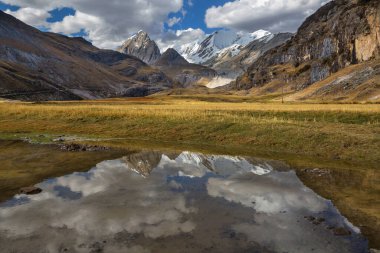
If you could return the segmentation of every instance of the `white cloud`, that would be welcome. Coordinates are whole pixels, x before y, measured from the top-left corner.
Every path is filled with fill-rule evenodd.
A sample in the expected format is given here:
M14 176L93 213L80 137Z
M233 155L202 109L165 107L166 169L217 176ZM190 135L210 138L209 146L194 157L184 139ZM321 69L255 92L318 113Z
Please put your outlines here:
M156 41L162 52L169 48L175 48L177 49L184 45L194 42L196 40L205 38L206 34L203 30L198 28L198 29L189 28L189 29L173 31L174 30L168 30L170 31L166 32L159 38Z
M84 29L87 31L93 31L98 26L102 24L103 20L97 17L86 14L79 11L77 11L74 16L67 16L60 22L53 23L51 26L51 30L52 32L56 32L68 34L76 33L82 29Z
M49 12L42 9L39 9L27 7L26 8L22 8L16 11L6 10L5 12L8 14L12 15L17 18L23 21L24 22L34 26L41 27L47 26L49 24L45 21L51 16Z
M177 17L172 17L174 18L170 18L167 22L168 26L171 27L180 22L181 20L181 18Z
M68 31L74 33L84 30L88 33L88 38L97 46L107 48L112 48L118 45L132 34L139 30L143 30L149 33L153 37L158 36L162 31L164 22L167 21L168 13L175 13L181 11L183 4L183 0L157 0L153 1L149 0L130 0L126 1L112 0L107 1L99 0L58 0L54 1L48 0L4 0L5 3L22 7L12 14L29 24L34 25L39 25L45 21L49 14L48 12L56 8L68 7L75 9L77 13L71 17L67 17L61 21L51 25L53 31L59 31L63 32ZM40 12L39 18L33 18L29 15L20 15L28 10L26 8L32 8Z
M251 32L260 29L264 29L273 32L282 32L287 31L294 32L305 19L309 15L318 9L322 4L326 2L325 0L236 0L227 3L222 6L213 6L207 10L205 20L208 27L213 28L217 28L221 27L246 31Z

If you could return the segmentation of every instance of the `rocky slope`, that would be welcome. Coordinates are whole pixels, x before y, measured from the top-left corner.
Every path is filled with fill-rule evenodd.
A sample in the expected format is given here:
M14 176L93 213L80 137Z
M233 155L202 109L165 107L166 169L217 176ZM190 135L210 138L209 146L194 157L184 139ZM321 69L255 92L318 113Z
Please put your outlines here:
M32 100L54 100L99 98L119 96L138 96L150 94L171 87L171 82L163 73L150 67L135 57L108 50L100 50L81 38L71 38L57 34L42 32L25 24L13 17L0 11L0 97L15 99ZM145 79L154 79L154 83Z
M338 72L351 65L369 63L364 68L368 70L357 74L353 72L349 76L345 75L344 83L351 83L350 80L361 75L361 80L355 80L361 84L375 80L379 72L378 60L380 56L380 2L376 0L335 0L323 6L303 23L294 37L286 43L267 52L262 56L241 76L231 86L236 89L259 89L268 93L277 92L283 88L288 92L294 92L302 90L314 84L319 83L331 75L339 77ZM379 89L375 85L373 89L362 91L375 95ZM359 84L346 86L354 93ZM326 93L326 85L318 88L324 88ZM337 99L345 99L344 95ZM364 94L357 94L358 98ZM331 92L337 90L330 88Z
M124 42L122 46L117 50L120 52L126 54L135 56L143 61L148 64L153 64L161 55L160 50L155 42L156 41L151 40L147 33L142 31L139 31L139 32L128 39Z
M179 54L175 49L169 48L162 55L156 62L155 65L158 68L168 76L177 82L180 87L187 87L193 84L199 84L199 82L207 82L216 76L216 72L212 69L205 66L190 63Z

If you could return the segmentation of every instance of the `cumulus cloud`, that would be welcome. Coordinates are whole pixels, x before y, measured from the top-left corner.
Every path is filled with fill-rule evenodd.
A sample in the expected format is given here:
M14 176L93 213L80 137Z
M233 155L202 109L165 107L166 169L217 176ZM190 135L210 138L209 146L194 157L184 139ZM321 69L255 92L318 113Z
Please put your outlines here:
M222 6L213 6L207 10L205 20L208 27L213 28L227 27L228 28L252 32L260 29L264 29L273 32L281 32L285 31L294 32L304 20L308 16L319 8L327 1L323 0L236 0L227 3Z
M3 0L4 3L20 6L21 8L12 14L28 24L37 25L43 24L49 16L49 11L57 8L68 7L76 10L76 14L73 16L66 17L61 21L53 24L49 24L54 32L67 32L76 33L84 30L88 34L87 38L92 41L95 45L104 48L113 48L118 45L132 34L139 30L144 30L154 37L162 33L163 24L167 21L168 13L175 13L181 11L183 4L183 0L174 0L170 1L164 0L132 0L124 1L112 0L108 1L96 0L58 0L54 1L48 0ZM37 17L34 17L30 14L26 16L26 12L30 13L27 8L31 8L39 11Z
M8 14L12 15L17 18L31 25L39 27L45 27L49 24L45 21L51 16L49 12L41 9L26 7L27 8L22 8L16 11L6 10L5 12Z

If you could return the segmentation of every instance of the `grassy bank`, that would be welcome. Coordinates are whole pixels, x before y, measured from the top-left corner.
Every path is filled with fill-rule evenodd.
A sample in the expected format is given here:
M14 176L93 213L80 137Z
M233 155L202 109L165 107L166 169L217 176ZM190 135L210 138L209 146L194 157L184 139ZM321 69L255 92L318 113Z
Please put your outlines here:
M207 146L214 146L232 150L241 150L246 155L255 151L294 155L304 155L322 159L330 159L378 165L380 158L380 105L376 104L290 104L258 103L247 101L239 103L235 97L232 102L210 102L203 98L156 98L75 102L27 103L0 103L0 132L3 137L18 136L30 136L42 134L69 135L97 138L118 138L126 140L145 141L161 143L163 147L168 145Z

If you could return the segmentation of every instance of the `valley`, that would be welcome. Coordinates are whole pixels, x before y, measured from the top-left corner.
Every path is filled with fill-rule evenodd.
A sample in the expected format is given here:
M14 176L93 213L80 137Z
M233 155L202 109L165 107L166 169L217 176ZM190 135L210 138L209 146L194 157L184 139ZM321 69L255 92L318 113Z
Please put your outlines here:
M227 0L214 6L208 1L88 1L0 1L0 253L96 253L208 252L379 253L380 246L380 2L376 0L288 1Z

